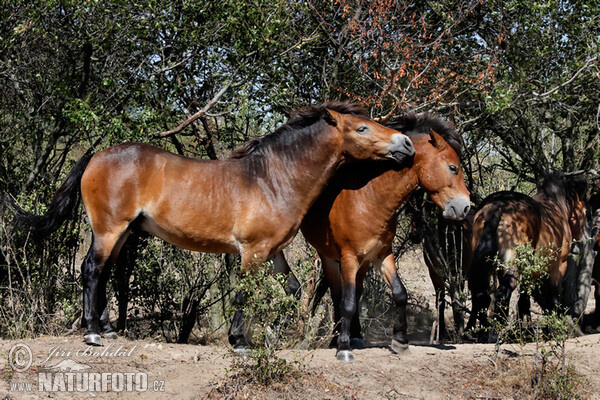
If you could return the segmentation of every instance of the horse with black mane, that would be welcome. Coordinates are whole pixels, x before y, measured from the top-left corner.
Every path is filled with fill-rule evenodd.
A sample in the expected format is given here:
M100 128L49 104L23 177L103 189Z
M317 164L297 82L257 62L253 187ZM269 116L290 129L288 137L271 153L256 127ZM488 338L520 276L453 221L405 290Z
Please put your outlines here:
M506 266L515 258L515 247L528 241L535 250L548 249L554 253L546 268L549 277L543 281L541 288L533 293L535 301L545 310L557 309L560 304L561 285L567 269L567 258L573 241L578 240L583 236L586 222L585 182L579 178L569 177L559 172L547 173L533 198L521 193L510 191L497 192L484 199L474 219L473 234L473 245L474 253L468 280L472 298L472 310L467 329L474 328L478 318L484 328L488 326L487 311L490 304L489 286L490 276L495 273L500 283L496 290L494 315L502 322L506 317L510 296L517 285L520 272L515 270L497 269L495 259ZM528 294L521 292L519 300L519 310L521 315L528 314L530 301ZM495 340L496 334L492 333L487 339L491 342Z
M285 124L269 135L249 143L229 159L213 161L183 157L143 143L126 143L108 148L94 155L86 154L77 162L56 194L45 215L30 215L16 207L18 220L39 235L46 235L57 229L69 216L79 201L80 191L93 233L92 244L82 266L84 319L88 330L83 339L90 345L102 345L101 336L116 337L110 322L107 306L106 289L109 268L131 231L136 227L157 236L174 245L194 251L240 253L244 270L255 270L286 246L294 237L306 212L321 193L340 165L359 160L392 160L381 165L390 168L414 155L414 147L407 137L368 118L365 109L355 104L331 102L297 111ZM232 324L229 339L236 349L247 346L243 334L243 315L237 311ZM244 300L236 296L238 305Z
M396 307L396 319L393 330L392 350L399 351L405 349L408 343L406 314L407 292L397 273L392 244L396 233L398 210L417 186L421 186L442 211L446 218L460 220L466 216L470 207L469 195L464 182L459 162L462 140L450 123L428 114L407 114L385 124L408 135L415 146L415 157L410 162L387 169L380 164L372 163L340 169L323 193L310 209L302 222L301 229L305 238L319 253L327 283L331 288L336 320L340 334L337 338L337 358L344 361L353 360L352 343L356 347L362 345L357 304L362 292L364 278L371 262L391 289Z

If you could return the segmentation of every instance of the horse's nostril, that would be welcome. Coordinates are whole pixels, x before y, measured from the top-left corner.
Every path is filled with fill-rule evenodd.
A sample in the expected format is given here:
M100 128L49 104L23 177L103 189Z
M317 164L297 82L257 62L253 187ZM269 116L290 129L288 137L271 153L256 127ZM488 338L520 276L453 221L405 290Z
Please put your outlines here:
M470 205L467 205L464 210L465 215L466 214L468 213L470 209Z
M407 150L411 150L413 149L413 145L411 141L409 140L405 140L404 143L405 147Z

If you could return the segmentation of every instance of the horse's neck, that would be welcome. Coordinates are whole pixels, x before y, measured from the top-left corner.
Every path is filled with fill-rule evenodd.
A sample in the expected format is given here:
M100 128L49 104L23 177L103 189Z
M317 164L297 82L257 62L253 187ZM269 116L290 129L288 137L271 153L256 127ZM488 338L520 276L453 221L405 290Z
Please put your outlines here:
M324 189L331 178L343 161L341 148L332 128L324 130L321 135L317 136L318 140L311 146L312 150L301 152L292 156L286 156L274 155L268 167L265 179L270 181L268 185L262 185L274 196L281 198L286 202L288 208L304 214Z
M541 230L548 229L557 233L563 233L568 234L570 238L572 234L568 223L569 219L569 212L565 199L556 199L558 198L548 196L542 193L538 193L532 198L540 204L542 215L542 223ZM560 246L560 243L553 243L556 245ZM559 238L553 238L557 240Z
M568 208L566 200L562 198L558 198L554 196L549 196L543 193L538 193L532 197L532 198L541 205L544 210L547 210L547 213L551 216L558 216L568 218Z
M398 208L405 203L409 196L418 185L418 177L416 169L414 165L398 170L388 170L368 183L367 187L371 185L373 194L376 198L377 203L377 207L386 210L390 217L394 219Z

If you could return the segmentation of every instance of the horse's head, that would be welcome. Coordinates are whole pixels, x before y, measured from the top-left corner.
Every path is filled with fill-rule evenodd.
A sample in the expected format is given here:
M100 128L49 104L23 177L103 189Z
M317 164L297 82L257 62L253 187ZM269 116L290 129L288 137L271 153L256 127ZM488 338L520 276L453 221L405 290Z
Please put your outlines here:
M390 159L399 163L403 162L415 154L414 146L411 141L406 135L377 123L364 115L358 115L351 113L345 113L337 111L334 107L327 107L324 111L324 119L338 130L343 141L343 153L345 157L362 160L377 160Z
M455 150L437 133L431 130L429 135L419 135L412 138L416 148L415 166L418 170L419 184L428 194L433 201L442 209L444 218L452 220L461 220L466 217L470 209L470 198L464 180L459 158Z

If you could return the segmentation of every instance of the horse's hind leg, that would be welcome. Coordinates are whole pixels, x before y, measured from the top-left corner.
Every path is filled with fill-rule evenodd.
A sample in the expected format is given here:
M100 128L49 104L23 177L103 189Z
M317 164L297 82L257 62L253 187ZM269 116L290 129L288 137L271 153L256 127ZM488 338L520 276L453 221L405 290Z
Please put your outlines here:
M83 309L85 324L87 327L87 331L84 337L85 342L90 345L96 345L101 346L102 342L100 337L99 318L99 306L98 289L101 277L103 267L108 257L99 252L96 247L96 241L94 240L81 266L83 285Z
M503 327L508 322L510 297L517 284L516 278L511 273L505 273L499 280L499 285L496 291L494 316L499 327ZM495 342L498 337L498 331L496 327L488 338L488 342Z
M397 353L404 351L408 348L407 321L407 316L406 311L408 296L406 288L397 273L394 257L393 253L389 252L382 261L381 266L375 260L374 266L379 269L389 287L391 288L396 310L396 319L394 323L393 333L393 337L391 345L392 350Z
M84 317L88 332L84 335L84 339L87 344L101 346L102 342L100 337L100 333L109 333L113 331L110 322L107 308L106 289L106 285L109 274L109 268L105 268L118 241L121 235L105 235L94 237L92 244L82 264L83 296L83 303Z

